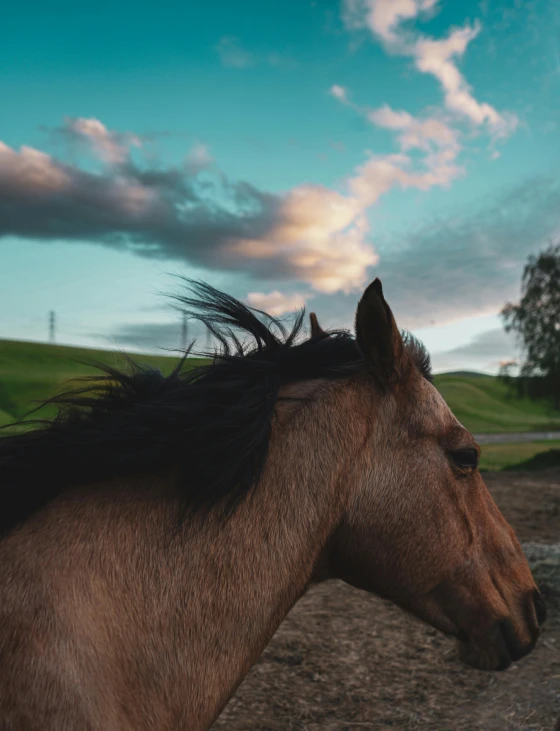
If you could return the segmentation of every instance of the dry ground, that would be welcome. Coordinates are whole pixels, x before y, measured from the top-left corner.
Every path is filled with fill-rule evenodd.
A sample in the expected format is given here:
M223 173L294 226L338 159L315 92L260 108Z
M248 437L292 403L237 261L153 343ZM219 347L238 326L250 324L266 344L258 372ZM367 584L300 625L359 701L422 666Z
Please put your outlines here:
M549 619L535 652L504 673L483 673L463 667L456 658L454 643L384 601L334 581L312 589L293 609L212 729L234 731L353 731L357 729L429 729L435 731L497 730L551 731L560 713L560 595L549 591ZM486 481L504 515L515 528L521 542L550 543L560 542L560 470L537 473L487 473Z

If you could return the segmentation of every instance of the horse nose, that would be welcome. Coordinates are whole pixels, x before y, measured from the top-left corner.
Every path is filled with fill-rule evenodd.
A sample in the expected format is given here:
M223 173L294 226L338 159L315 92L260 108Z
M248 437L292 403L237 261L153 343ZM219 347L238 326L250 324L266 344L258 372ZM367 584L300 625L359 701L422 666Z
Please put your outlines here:
M546 605L539 591L535 590L533 593L533 602L535 609L537 620L540 627L545 623L547 615Z

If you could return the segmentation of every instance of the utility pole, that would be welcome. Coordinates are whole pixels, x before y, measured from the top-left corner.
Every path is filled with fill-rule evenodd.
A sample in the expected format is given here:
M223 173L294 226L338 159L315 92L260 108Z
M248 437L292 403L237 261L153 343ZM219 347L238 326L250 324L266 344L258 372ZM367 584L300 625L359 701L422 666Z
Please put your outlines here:
M181 335L181 342L182 350L186 352L187 346L188 331L187 318L187 313L183 312L182 320Z
M49 315L49 342L54 344L55 340L55 312L50 310Z

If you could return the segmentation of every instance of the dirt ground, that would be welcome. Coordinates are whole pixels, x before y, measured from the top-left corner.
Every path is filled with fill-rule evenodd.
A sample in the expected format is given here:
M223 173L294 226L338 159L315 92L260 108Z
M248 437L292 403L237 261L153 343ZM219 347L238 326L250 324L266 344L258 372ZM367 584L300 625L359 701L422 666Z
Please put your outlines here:
M485 673L466 668L457 660L454 642L408 616L390 604L339 582L328 582L311 590L293 609L212 729L234 731L352 731L356 729L428 729L435 731L499 730L552 731L560 713L560 594L547 591L549 618L534 652L503 673ZM521 542L560 543L560 470L538 473L486 473L485 480L506 518L514 527Z

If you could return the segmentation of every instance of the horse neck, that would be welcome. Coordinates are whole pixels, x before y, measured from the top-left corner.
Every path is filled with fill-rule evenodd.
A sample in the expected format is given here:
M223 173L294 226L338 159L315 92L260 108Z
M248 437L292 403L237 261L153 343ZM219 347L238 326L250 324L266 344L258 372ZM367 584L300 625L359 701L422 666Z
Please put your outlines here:
M342 517L348 492L348 469L364 439L364 419L355 417L363 406L356 392L340 382L327 385L328 393L319 396L325 384L302 385L286 395L317 395L311 404L279 403L279 421L274 425L267 463L260 483L226 523L211 514L204 522L197 518L188 519L176 534L177 496L163 477L156 486L151 477L80 489L57 501L0 544L0 597L12 597L14 627L29 622L50 649L44 656L58 668L64 682L30 699L22 689L21 698L27 709L33 700L37 719L64 705L58 689L69 687L82 702L72 701L77 727L108 730L146 729L203 731L211 725L298 598L305 592L323 550ZM58 621L38 626L32 611L36 604L26 598L33 591L39 592L37 603L52 605ZM13 657L35 669L43 661L31 651L23 658L14 639ZM25 563L27 572L8 569ZM40 726L51 731L62 725Z
M346 498L346 475L353 448L363 441L356 426L356 408L350 390L329 386L334 392L309 404L281 407L278 423L274 428L266 467L261 482L228 522L212 521L195 531L185 530L183 551L189 558L185 568L183 601L188 605L186 622L189 628L191 663L189 674L194 680L199 727L191 719L189 728L206 728L220 711L264 648L285 616L307 587L324 547L341 518ZM298 387L299 394L322 387L315 384Z

